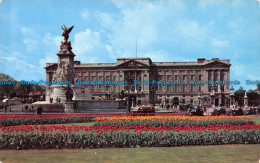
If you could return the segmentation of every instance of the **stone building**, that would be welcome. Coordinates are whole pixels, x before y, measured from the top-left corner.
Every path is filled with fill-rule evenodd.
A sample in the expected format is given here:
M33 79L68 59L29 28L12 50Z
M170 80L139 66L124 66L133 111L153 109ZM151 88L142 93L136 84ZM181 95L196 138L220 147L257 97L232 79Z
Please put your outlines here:
M141 104L155 103L163 105L168 104L172 105L189 104L207 106L219 106L221 105L229 107L230 103L230 93L228 84L221 85L217 84L207 84L204 82L213 81L230 81L230 60L221 60L217 58L208 59L200 58L193 62L154 62L149 58L118 58L116 63L95 63L81 64L80 61L74 61L74 68L77 75L78 83L81 87L82 94L85 91L89 91L92 95L92 99L108 99L112 100L118 98L123 89L130 103ZM46 63L46 81L52 81L54 73L57 69L58 65L57 63ZM101 81L108 81L111 83L105 84L100 84ZM196 84L190 84L191 80L196 82ZM51 88L47 85L46 90ZM138 85L135 81L139 81Z

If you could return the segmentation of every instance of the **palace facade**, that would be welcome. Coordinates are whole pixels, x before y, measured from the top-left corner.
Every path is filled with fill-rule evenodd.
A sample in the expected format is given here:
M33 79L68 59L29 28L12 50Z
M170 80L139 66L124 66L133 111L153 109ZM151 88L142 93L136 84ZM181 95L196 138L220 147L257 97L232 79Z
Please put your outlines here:
M92 94L92 99L108 99L113 100L119 97L123 89L123 91L131 102L138 104L142 104L155 103L163 105L168 104L172 105L189 104L207 106L230 106L230 94L229 85L209 84L205 84L205 82L212 81L230 81L230 60L224 59L213 58L209 60L202 58L197 59L197 61L189 62L154 62L149 58L118 58L116 63L93 63L83 64L78 61L74 61L74 68L77 75L77 81L85 81L85 85L81 85L82 94L85 90ZM52 81L54 72L57 70L58 64L56 63L46 63L46 81ZM123 82L116 84L96 84L97 79L98 81ZM86 81L91 81L95 84L86 85ZM195 84L191 84L190 80L198 83ZM134 82L136 81L143 82L138 84ZM45 89L50 90L49 85ZM158 83L152 83L156 81Z

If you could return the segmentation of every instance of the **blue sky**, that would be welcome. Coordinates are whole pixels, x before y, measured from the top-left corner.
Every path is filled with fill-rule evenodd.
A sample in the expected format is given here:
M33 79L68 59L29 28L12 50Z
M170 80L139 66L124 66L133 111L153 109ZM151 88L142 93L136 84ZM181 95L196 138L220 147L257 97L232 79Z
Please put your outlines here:
M121 57L135 57L136 53L136 37L138 48L138 57L149 57L154 61L160 62L167 61L171 62L180 61L194 61L198 58L204 58L209 59L213 58L230 59L232 65L230 75L232 80L237 80L241 81L241 86L246 89L254 89L257 87L246 85L246 80L260 80L260 2L256 0L173 0L166 1L154 0L147 1L121 0L106 1L104 0L79 0L75 1L65 0L0 0L0 72L8 74L18 80L45 80L45 74L44 67L46 62L57 62L57 58L56 54L59 50L59 46L62 39L61 35L62 33L61 27L64 23L67 27L75 26L71 33L69 39L72 43L73 51L76 55L75 60L79 60L83 63L111 63L116 62L116 58Z

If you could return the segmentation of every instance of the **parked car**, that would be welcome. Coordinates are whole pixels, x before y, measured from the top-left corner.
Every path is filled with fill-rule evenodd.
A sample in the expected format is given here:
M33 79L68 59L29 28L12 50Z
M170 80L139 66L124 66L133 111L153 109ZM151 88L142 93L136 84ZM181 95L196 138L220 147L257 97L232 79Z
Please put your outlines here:
M245 107L244 112L245 115L254 115L255 114L254 109L255 108L249 107Z
M241 108L237 109L239 108L235 108L233 109L229 111L228 111L227 115L237 116L240 115L244 115L244 113L242 109Z
M204 114L204 115L211 116L216 116L225 115L226 113L226 111L224 107L218 107L214 108L210 108L208 109L207 110Z
M180 105L180 110L183 111L188 111L189 109L193 109L195 107L191 104L186 104L188 105Z
M201 116L203 116L203 111L201 107L191 107L188 112L192 115Z
M131 110L132 113L155 113L155 107L153 106L134 106L136 107L132 107Z

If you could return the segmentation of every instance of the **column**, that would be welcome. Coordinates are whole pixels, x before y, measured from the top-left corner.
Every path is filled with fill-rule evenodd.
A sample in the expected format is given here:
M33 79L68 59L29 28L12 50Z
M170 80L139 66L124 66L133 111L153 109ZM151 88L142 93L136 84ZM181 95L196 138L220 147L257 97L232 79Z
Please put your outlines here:
M217 70L217 80L219 83L220 79L221 71L219 70ZM218 87L218 92L221 92L221 87L220 89L221 85L217 85Z
M166 81L167 79L167 74L166 76L167 72L166 74L167 71L163 71L163 77L164 75L163 79L164 77L163 81ZM167 87L166 89L167 85L166 84L163 86L164 90L163 92L166 93L166 91Z

